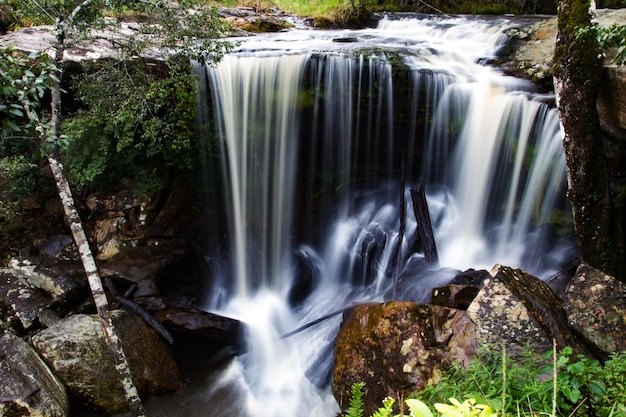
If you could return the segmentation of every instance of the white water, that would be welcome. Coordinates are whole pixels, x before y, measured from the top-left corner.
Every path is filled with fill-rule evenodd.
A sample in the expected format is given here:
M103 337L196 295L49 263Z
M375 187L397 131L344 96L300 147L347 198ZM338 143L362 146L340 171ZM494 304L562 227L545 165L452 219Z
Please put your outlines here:
M536 240L542 238L539 227L563 201L564 166L556 117L528 83L505 76L479 62L495 56L509 21L456 18L407 19L381 21L379 28L356 31L322 31L300 30L243 40L242 45L215 68L203 68L220 135L220 153L228 218L228 256L220 261L214 290L203 307L239 319L248 325L248 353L236 359L205 395L214 402L225 385L237 392L237 404L202 415L333 417L339 410L329 390L328 374L332 369L332 345L341 317L337 316L287 338L282 335L327 314L361 300L381 300L389 294L396 260L393 249L399 231L399 155L405 155L407 189L403 190L409 203L408 187L424 179L442 267L455 268L489 268L497 262L547 275L559 265L542 256ZM402 280L401 298L419 301L427 300L430 288L454 276L425 268L422 254L411 249L416 226L408 203L405 232L397 274ZM410 79L405 91L394 91L392 62L399 57L409 69ZM290 303L290 291L302 274L302 264L312 283L299 300ZM409 132L398 135L396 112L404 111ZM332 42L344 37L355 37L357 42ZM398 102L399 95L408 99L408 105ZM219 255L210 253L211 263ZM421 117L431 123L417 123Z

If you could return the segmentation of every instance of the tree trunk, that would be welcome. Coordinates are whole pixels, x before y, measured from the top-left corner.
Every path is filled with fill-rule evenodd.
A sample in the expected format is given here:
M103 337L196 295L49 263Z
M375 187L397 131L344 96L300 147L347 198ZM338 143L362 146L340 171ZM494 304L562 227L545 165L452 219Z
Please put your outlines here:
M119 338L116 333L110 315L109 306L93 255L91 250L79 216L74 204L73 198L69 184L65 176L62 164L57 160L54 151L54 146L50 148L46 155L55 181L64 212L83 264L105 337L105 341L117 369L130 410L136 417L145 416L145 411L137 390L132 380L130 369ZM51 90L51 112L52 116L50 137L55 142L60 138L61 126L61 91L62 69L64 49L64 36L65 32L62 21L58 20L55 28L56 38L55 63L58 68L55 72L56 78ZM43 140L47 140L47 135L44 135Z
M609 172L607 167L596 104L602 68L601 52L594 31L580 31L591 27L590 0L561 0L558 10L558 31L553 70L559 115L563 131L563 142L567 168L568 194L572 207L575 232L583 260L626 283L623 234L611 196Z

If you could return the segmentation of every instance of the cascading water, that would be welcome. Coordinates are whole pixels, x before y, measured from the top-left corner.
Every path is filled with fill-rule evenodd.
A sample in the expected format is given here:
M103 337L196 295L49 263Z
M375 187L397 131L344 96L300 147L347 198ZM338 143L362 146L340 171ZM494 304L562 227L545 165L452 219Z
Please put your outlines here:
M224 202L227 218L216 221L227 225L223 246L229 250L207 254L215 280L204 307L241 320L248 326L248 352L235 360L213 384L206 398L216 398L226 384L237 393L235 404L202 415L279 416L333 416L339 410L329 390L333 342L340 320L339 315L285 338L281 335L358 301L389 299L394 276L401 280L399 298L424 302L433 286L453 278L452 268L490 268L495 262L524 268L545 278L564 262L548 226L556 211L568 212L564 196L565 173L556 113L530 83L505 76L482 63L494 56L505 39L503 31L513 23L502 19L412 16L399 19L383 18L377 28L354 31L323 31L299 30L242 40L241 46L216 66L198 68L202 89L211 93L200 101L205 118L209 107L219 135L216 145L224 191L216 201ZM433 271L427 268L415 237L416 223L408 209L403 240L399 241L400 201L410 202L409 187L425 183L442 270Z

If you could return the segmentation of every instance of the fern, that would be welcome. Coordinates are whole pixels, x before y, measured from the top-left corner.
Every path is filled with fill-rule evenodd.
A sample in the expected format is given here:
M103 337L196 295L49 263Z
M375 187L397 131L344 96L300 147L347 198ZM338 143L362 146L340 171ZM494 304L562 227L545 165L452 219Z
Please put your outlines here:
M363 417L363 396L364 394L363 389L365 384L361 382L357 382L352 385L351 392L350 405L345 416L346 417Z
M388 397L383 400L383 407L380 407L377 411L372 414L372 417L388 417L392 416L393 408L394 402L395 404L395 399L391 398L392 397Z

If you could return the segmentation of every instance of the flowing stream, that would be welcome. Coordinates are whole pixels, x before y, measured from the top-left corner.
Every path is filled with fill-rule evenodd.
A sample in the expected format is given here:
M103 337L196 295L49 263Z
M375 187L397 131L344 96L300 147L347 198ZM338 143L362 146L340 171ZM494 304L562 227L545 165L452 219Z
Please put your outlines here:
M539 95L531 83L503 75L488 64L506 41L505 30L515 24L507 19L404 15L382 18L376 28L353 31L323 31L300 29L242 39L239 47L216 66L196 67L202 93L199 99L203 125L214 126L219 136L207 138L207 175L215 192L211 204L223 206L224 216L215 216L215 235L225 237L206 258L213 277L203 308L242 320L247 326L247 353L233 360L225 369L207 379L206 387L190 399L162 409L162 415L279 417L284 416L334 416L339 410L330 390L334 341L342 315L337 315L287 337L281 337L313 321L357 302L395 298L427 302L432 287L448 282L460 270L490 268L496 263L523 268L546 279L574 255L572 242L562 237L569 232L568 209L565 197L565 172L556 111L550 106L553 97ZM424 183L441 268L428 268L418 242L409 189ZM399 239L403 204L405 209L404 238Z

